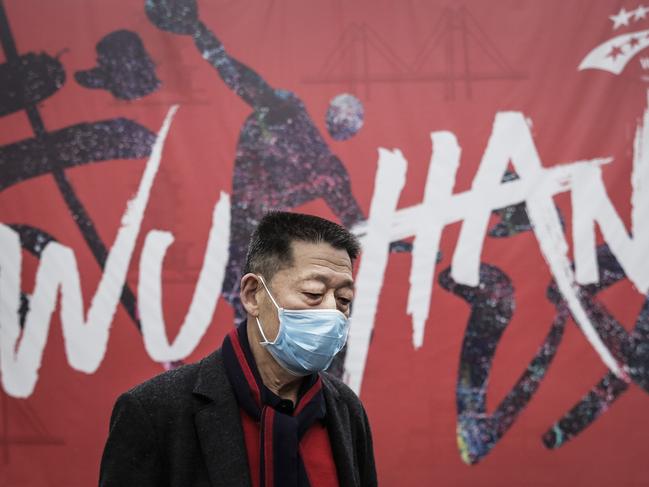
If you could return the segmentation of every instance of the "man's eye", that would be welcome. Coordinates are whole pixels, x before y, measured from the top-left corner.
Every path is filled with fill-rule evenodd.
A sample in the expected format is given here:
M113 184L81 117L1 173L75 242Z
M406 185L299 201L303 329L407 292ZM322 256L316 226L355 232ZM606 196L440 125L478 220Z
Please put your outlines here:
M304 292L303 294L309 298L310 299L319 299L321 296L321 294L315 293Z
M338 300L342 305L347 306L351 303L351 299L340 297L339 296Z

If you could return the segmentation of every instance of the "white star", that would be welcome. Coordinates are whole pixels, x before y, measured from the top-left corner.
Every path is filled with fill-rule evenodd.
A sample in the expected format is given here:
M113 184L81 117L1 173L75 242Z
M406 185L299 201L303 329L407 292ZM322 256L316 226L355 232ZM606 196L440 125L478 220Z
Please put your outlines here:
M632 12L628 12L622 7L620 11L617 15L612 15L608 17L614 22L613 28L614 30L623 25L629 25L629 20L632 15Z
M649 9L643 5L642 5L636 8L636 10L632 12L634 16L635 21L646 18L646 15L649 11Z

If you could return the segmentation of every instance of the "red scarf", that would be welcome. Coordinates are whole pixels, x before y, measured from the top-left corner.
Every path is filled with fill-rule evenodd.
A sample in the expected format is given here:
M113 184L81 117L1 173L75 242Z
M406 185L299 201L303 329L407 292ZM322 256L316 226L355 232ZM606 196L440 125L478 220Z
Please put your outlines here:
M287 403L270 391L262 382L248 343L246 327L245 323L233 330L225 337L222 348L225 368L229 381L232 386L239 405L247 414L260 424L260 487L310 487L303 460L300 454L299 443L305 433L315 421L325 419L325 405L320 377L316 374L305 377L298 393L298 401L293 411L287 411L285 407L279 408Z

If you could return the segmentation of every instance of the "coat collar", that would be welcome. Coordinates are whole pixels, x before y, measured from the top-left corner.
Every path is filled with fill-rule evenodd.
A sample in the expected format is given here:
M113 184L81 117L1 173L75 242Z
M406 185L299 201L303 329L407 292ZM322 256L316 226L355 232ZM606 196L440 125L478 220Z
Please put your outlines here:
M197 433L209 475L212 485L237 487L251 483L243 430L241 424L239 408L224 370L220 349L201 361L198 376L193 391L196 396L200 396L208 401L195 415L194 419Z
M360 479L354 464L354 447L352 433L352 426L350 420L350 415L345 402L341 397L336 387L327 376L326 374L321 374L324 395L327 412L326 421L330 442L338 477L340 487L355 487L360 486Z
M251 484L247 455L239 408L225 371L220 349L201 361L197 379L192 393L207 402L195 415L195 425L211 483L215 486L238 487ZM323 373L323 390L327 412L326 422L339 481L341 487L354 487L361 484L354 466L354 457L350 417L345 404L336 388Z

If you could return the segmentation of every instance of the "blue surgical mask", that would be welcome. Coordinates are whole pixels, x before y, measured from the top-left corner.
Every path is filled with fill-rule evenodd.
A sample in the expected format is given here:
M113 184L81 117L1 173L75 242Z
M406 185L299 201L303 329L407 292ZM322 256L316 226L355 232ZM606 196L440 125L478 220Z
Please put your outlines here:
M303 376L327 369L330 365L334 357L343 347L347 339L348 331L348 319L343 313L336 309L310 309L288 310L279 306L270 292L262 276L258 276L272 301L278 310L279 324L279 331L274 341L269 341L265 335L259 319L255 317L260 332L263 338L261 345L266 348L280 365L286 370L294 375Z

